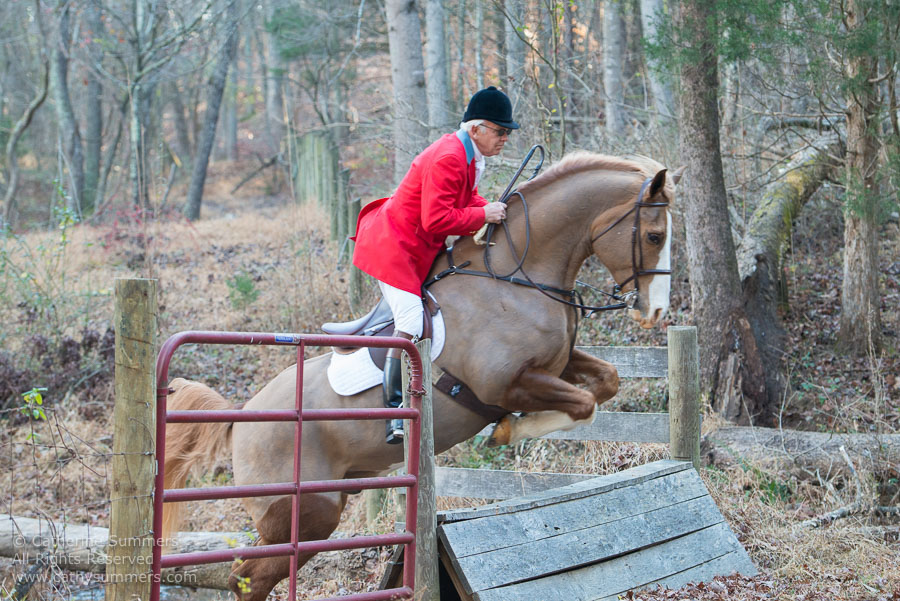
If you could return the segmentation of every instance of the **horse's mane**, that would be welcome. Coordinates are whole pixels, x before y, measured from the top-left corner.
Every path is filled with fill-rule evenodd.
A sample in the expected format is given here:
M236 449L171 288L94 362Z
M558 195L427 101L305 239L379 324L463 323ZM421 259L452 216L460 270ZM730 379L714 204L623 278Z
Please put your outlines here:
M572 174L589 170L600 170L634 172L647 176L653 175L662 166L652 159L637 155L628 158L624 158L583 151L575 151L567 155L536 178L523 184L518 189L523 192L545 186Z

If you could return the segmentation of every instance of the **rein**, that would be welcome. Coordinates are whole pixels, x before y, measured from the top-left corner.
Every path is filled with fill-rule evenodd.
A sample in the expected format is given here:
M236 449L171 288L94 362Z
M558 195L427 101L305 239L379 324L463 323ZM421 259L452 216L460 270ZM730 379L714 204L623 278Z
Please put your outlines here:
M530 245L530 221L527 203L523 194L516 190L509 192L536 151L540 150L541 157L528 182L537 175L544 161L544 148L536 144L530 150L501 197L501 202L506 202L513 196L519 196L524 210L526 238L524 251L519 258L506 220L501 223L516 265L509 274L499 275L493 269L490 258L491 239L497 224L489 224L485 236L484 262L486 271L466 270L471 261L456 265L451 248L446 249L448 267L423 284L426 289L436 282L448 276L457 274L491 278L533 288L554 301L571 307L580 312L582 317L590 317L596 312L622 309L631 306L638 293L638 276L653 274L671 274L671 270L643 269L643 253L640 247L640 208L665 206L669 203L646 203L641 200L653 178L648 178L644 181L632 208L592 239L591 244L615 227L631 214L635 212L635 220L632 230L632 275L620 284L615 284L612 294L576 280L576 285L584 286L618 301L607 305L595 306L585 304L577 289L567 290L535 282L524 270L524 264ZM634 280L634 290L621 295L621 287ZM514 276L520 272L524 279Z

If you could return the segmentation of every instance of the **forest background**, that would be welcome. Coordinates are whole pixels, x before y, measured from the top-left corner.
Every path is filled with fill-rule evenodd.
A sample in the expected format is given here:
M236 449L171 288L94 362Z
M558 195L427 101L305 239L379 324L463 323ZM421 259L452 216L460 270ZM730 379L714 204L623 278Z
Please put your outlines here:
M892 0L747 1L361 0L322 3L300 0L13 0L0 5L0 198L0 415L5 511L101 524L108 518L105 468L111 442L113 277L152 277L160 279L160 337L188 328L316 332L320 323L360 315L375 298L371 285L349 266L350 233L360 204L387 194L426 143L456 127L471 93L494 84L510 95L519 124L500 158L491 160L481 194L496 199L532 144L541 143L552 162L575 149L650 156L671 167L688 166L675 207L673 304L661 330L643 333L617 314L587 322L579 344L664 344L668 324L696 324L700 338L707 483L761 571L761 577L727 582L730 598L899 598L900 329L900 131L897 100L900 5ZM496 453L475 441L451 451L449 459L471 464L585 471L624 469L664 452L630 445L528 441ZM243 401L291 360L271 353L229 349L189 354L183 372ZM623 387L614 409L664 410L664 386L640 382ZM369 587L375 567L365 562L360 574L347 577L327 572L322 587ZM212 505L193 516L198 530L226 514L241 529L236 507ZM840 434L810 452L787 452L813 432ZM592 260L581 275L596 285L612 282ZM774 449L760 441L762 428L777 429L783 442ZM36 594L52 597L65 589L53 580ZM727 595L711 589L692 593L693 597ZM9 563L5 591L18 569Z

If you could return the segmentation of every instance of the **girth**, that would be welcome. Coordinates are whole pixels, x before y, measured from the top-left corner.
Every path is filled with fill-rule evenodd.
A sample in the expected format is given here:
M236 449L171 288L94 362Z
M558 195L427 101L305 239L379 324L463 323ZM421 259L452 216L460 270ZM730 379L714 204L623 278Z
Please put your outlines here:
M495 422L504 416L511 412L496 405L488 404L481 402L468 386L450 373L433 365L432 370L433 386L450 397L455 402L490 421Z

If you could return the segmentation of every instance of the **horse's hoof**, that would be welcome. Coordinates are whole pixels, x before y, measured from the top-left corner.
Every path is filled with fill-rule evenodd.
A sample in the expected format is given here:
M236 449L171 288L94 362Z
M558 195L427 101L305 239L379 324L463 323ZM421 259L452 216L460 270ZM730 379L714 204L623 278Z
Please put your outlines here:
M496 447L510 444L512 432L512 420L504 416L496 425L490 437L487 442L487 447Z

